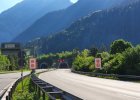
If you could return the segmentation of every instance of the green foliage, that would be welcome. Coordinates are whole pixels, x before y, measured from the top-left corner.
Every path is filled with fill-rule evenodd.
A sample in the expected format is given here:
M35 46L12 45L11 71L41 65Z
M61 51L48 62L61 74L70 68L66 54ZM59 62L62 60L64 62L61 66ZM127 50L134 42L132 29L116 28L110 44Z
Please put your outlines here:
M101 53L97 53L96 56L96 58L101 58Z
M24 86L23 90L24 89L22 92L22 82L19 83L16 88L13 95L12 94L13 100L42 100L42 98L38 98L38 95L37 97L38 94L36 94L34 85L33 85L30 77L26 77L28 78L23 79L23 88ZM46 96L46 100L49 100L48 96Z
M103 70L105 73L114 74L118 74L120 70L119 71L120 67L120 66L123 60L122 61L123 57L122 54L119 53L115 55L111 55L110 57L104 59L103 62L104 62L103 66Z
M109 58L110 56L111 55L107 52L102 52L101 54L101 58L104 60Z
M47 67L49 67L53 65L53 64L57 64L59 59L64 59L67 63L68 61L69 66L72 66L72 63L75 57L77 56L78 52L77 50L73 50L72 52L66 51L64 51L60 53L56 53L52 54L52 53L44 55L39 56L38 59L39 64L44 63L42 62L47 63Z
M19 70L18 59L19 58L15 55L11 55L7 56L3 55L0 54L0 71L10 71ZM26 62L30 59L27 57L25 58L26 64L24 67L24 68L28 69L28 63Z
M111 74L125 74L130 75L128 74L136 75L140 75L140 46L135 47L134 48L130 42L127 42L121 39L120 39L113 42L110 47L111 47L110 53L108 52L99 52L98 49L94 48L92 48L89 50L86 49L81 52L77 51L79 50L74 50L71 52L66 51L61 53L51 54L44 55L40 56L39 60L41 60L48 61L51 66L53 62L57 62L58 59L69 59L69 62L71 62L74 70L79 71L83 71L88 72L92 71L95 72L99 72ZM94 57L95 58L101 58L102 60L102 70L99 70L95 69Z
M0 71L9 70L10 61L9 60L6 56L2 55L0 55Z
M122 63L120 67L120 74L129 74L136 75L140 75L140 46L138 46L134 48L131 48L125 51L122 55L123 55L123 59Z
M86 50L82 51L82 53L76 57L73 63L73 69L79 71L88 71L86 72L90 71L93 71L94 67L93 63L94 57L90 56L88 56L89 54L89 50L85 49Z
M24 99L28 100L26 99L31 100L32 100L32 99L34 95L35 94L31 92L33 92L33 88L32 90L31 88L33 87L30 87L30 78L28 77L29 78L25 78L23 81L24 92L23 90L22 92L22 82L20 82L16 88L14 93L12 97L13 97L13 100L26 100ZM30 88L31 90L29 90Z
M129 42L127 42L121 39L114 41L111 45L111 49L110 53L112 54L121 53L127 49L130 48L132 48L132 44Z
M114 55L110 55L110 57L104 58L103 61L103 72L106 73L118 74L133 75L140 75L140 46L136 46L138 47L130 48L128 49L121 54L122 53L118 53Z
M19 66L18 65L18 57L13 55L9 55L8 58L10 62L10 65L8 70L13 71L14 70L18 70Z
M47 63L47 67L48 67L52 66L54 58L55 59L56 59L56 55L50 54L46 55L43 55L38 58L38 62L41 63L45 63L43 62Z
M64 51L66 52L58 53L57 54L60 59L65 59L71 57L72 57L73 53L74 52Z
M110 54L107 52L97 53L95 57L103 59L102 60L102 70L96 70L94 66L94 57L92 57L88 54L92 53L87 50L87 49L81 52L75 59L73 63L73 69L77 70L78 71L90 71L106 73L111 74L118 74L135 75L140 75L140 46L134 47L132 49L132 47L131 43L127 42L126 42L123 40L115 40L111 45L111 54Z
M94 47L90 49L90 55L95 57L98 52L98 49Z

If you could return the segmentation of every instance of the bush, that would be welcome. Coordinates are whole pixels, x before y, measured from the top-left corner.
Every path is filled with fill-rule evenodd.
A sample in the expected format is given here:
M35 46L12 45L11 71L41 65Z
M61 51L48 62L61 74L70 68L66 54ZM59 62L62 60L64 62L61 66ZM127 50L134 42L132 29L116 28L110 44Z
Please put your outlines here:
M0 55L0 71L10 70L9 69L10 61L9 60L6 56L2 55Z
M125 51L126 49L131 48L132 48L132 44L129 42L127 42L121 39L114 41L111 45L111 49L110 53L112 54L121 53Z
M90 56L94 56L95 57L98 52L98 49L94 47L92 48L90 48Z
M90 71L106 73L111 74L134 75L140 75L140 46L132 47L131 43L125 41L120 39L115 41L111 44L111 54L110 54L107 52L97 53L95 57L100 58L102 58L102 70L95 70L94 57L89 55L92 53L87 50L87 49L81 52L75 59L73 63L73 68L78 71L84 71L88 72Z
M104 64L102 65L104 66L103 69L104 72L110 74L118 74L120 70L120 66L122 62L123 57L122 54L119 53L115 55L112 55L109 57L103 60Z
M140 75L140 46L138 46L134 48L131 48L127 50L122 54L123 56L122 65L121 63L120 70L120 74L129 74L136 75Z
M104 58L103 61L103 72L106 73L118 74L131 75L140 75L140 46L138 46L134 48L130 48L125 51L121 54L122 53L118 53L114 55L110 55L110 57Z
M88 50L84 50L81 54L76 57L73 63L73 69L77 71L85 71L86 72L93 71L94 67L93 63L94 57L90 56L87 55L89 55L89 51Z

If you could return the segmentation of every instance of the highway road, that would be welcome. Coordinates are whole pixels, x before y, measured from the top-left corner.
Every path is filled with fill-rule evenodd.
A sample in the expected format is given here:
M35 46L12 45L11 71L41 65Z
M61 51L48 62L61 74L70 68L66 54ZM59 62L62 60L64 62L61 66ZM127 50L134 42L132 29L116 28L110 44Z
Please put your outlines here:
M66 69L61 69L57 70L40 74L39 78L40 78L53 85L74 95L75 95L85 100L140 100L140 83L136 83L123 81L113 80L98 78L94 77L90 77L73 73L70 70Z
M4 74L0 74L0 96L2 92L6 90L4 89L7 89L9 85L15 81L19 78L21 77L21 73L20 72L18 73L14 73ZM35 72L41 72L47 70L45 69L40 69L42 70L38 70ZM27 72L23 72L23 76L24 76L30 73L29 71Z
M7 89L8 87L11 83L15 81L19 78L21 77L21 73L10 73L8 74L0 74L0 95L4 90L5 92L6 87ZM31 72L24 72L23 75L26 75L30 73Z

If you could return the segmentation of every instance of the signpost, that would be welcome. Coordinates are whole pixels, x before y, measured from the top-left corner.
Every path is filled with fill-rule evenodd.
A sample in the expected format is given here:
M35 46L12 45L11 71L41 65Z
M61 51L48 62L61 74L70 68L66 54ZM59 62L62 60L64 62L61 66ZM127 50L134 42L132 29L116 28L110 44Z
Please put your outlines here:
M95 68L100 69L102 68L101 62L101 58L95 58Z
M22 85L22 92L23 90L23 67L24 67L26 62L25 59L26 53L25 52L21 50L20 52L19 50L18 57L18 64L21 69L21 73Z

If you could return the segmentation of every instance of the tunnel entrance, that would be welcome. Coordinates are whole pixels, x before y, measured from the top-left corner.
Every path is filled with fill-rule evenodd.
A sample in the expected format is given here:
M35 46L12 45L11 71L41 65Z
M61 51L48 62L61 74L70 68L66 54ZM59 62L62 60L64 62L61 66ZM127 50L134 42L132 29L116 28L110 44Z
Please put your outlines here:
M66 69L70 68L68 63L66 62L62 62L61 64L60 62L58 68L61 69L65 69L68 68Z
M46 63L44 62L40 64L40 69L45 69L49 68L49 65Z

